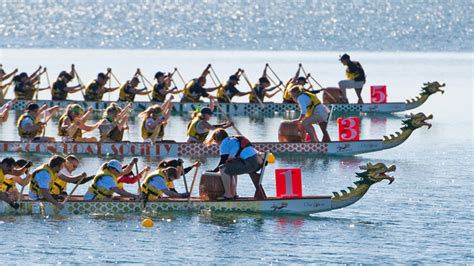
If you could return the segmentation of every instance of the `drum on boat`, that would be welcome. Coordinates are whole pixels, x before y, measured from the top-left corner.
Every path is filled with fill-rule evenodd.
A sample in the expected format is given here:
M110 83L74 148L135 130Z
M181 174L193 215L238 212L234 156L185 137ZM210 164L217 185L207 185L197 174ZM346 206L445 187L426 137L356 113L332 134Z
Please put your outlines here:
M341 90L337 88L327 88L324 90L323 97L323 103L326 104L337 104L341 103L341 100L340 100L342 96Z
M279 142L303 142L304 140L304 135L301 131L300 129L295 122L289 121L282 121L279 128L278 133L278 138Z
M215 200L224 194L224 189L220 173L216 172L203 172L200 181L199 190L199 194L202 199L209 200ZM232 194L235 194L236 188L236 178L232 176L231 187Z

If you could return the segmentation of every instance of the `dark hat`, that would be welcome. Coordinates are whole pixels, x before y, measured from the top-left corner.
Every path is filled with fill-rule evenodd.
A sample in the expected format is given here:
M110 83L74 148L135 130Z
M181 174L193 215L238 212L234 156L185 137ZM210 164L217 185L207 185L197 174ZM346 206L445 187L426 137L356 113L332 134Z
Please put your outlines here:
M297 78L297 81L302 81L306 83L306 78L302 76L301 76Z
M31 103L29 104L28 104L26 109L29 111L39 110L37 109L39 109L39 105L35 103Z
M73 79L72 78L72 76L66 71L61 71L59 75L59 77L64 77L68 79L69 80Z
M158 73L157 71L154 77L156 79L157 79L164 76L165 74L164 73L159 71Z
M107 79L107 76L103 73L102 72L98 74L97 77L99 79Z
M261 77L259 80L260 83L270 83L269 79L266 77Z
M130 80L138 83L140 83L140 81L138 77L134 77Z
M239 81L239 77L236 75L231 75L229 78L229 80L235 81Z
M344 55L343 53L342 57L341 55L339 59L340 61L345 60L350 60L350 56L349 55L345 53Z
M213 115L213 114L212 110L208 107L203 107L205 108L202 108L200 112L202 113L200 114L204 114Z

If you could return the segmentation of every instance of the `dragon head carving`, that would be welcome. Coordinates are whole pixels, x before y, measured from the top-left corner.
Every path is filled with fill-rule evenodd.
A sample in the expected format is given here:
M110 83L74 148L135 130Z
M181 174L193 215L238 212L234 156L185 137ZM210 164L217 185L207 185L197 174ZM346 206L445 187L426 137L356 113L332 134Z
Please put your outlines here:
M407 120L402 120L403 127L400 129L405 130L409 129L413 130L419 128L423 126L427 126L429 130L430 127L431 129L432 124L425 121L433 119L433 115L429 115L427 116L423 113L422 112L415 114L411 113L410 115L406 115Z
M389 184L390 184L394 181L394 177L385 174L389 172L393 172L397 169L395 165L388 167L384 164L383 163L379 163L373 164L369 163L366 165L358 167L362 170L366 170L365 171L360 173L356 173L357 177L361 179L355 184L360 183L366 183L373 184L381 181L385 179L389 180Z
M428 82L424 83L422 89L422 93L420 94L424 94L431 95L437 92L442 92L440 93L444 94L444 90L439 89L442 87L445 87L446 84L445 83L441 84L437 81L434 82Z

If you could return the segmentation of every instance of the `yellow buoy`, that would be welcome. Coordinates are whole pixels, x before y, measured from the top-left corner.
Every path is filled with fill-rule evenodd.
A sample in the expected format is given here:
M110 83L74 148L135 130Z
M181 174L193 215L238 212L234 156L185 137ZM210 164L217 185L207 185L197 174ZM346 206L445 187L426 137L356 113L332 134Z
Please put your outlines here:
M273 153L270 152L268 155L267 159L268 163L272 164L275 163L276 159Z
M153 227L154 225L154 224L153 220L152 220L148 218L144 219L142 222L142 226L145 227Z

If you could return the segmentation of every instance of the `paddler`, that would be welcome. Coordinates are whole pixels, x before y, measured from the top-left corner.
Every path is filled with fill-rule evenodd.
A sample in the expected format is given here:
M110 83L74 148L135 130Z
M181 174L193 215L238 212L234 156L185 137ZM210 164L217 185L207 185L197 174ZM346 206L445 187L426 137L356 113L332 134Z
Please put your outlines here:
M272 94L270 92L276 89L283 84L281 83L272 87L270 87L271 84L269 80L266 76L265 73L260 79L259 77L258 83L253 86L253 93L249 93L249 102L252 103L263 103L266 97L270 98L274 96L279 92L277 91Z
M60 117L58 125L58 135L62 137L62 142L95 142L98 140L94 137L83 137L83 131L88 132L95 130L99 126L102 121L98 121L97 123L93 124L86 124L87 120L94 110L90 107L85 113L81 106L77 104L71 104L67 106L67 107L63 115Z
M258 180L258 175L255 174L263 166L263 160L257 151L246 137L242 136L229 136L227 132L223 129L216 129L211 135L208 142L205 143L209 145L215 144L219 145L220 156L220 160L216 168L211 172L220 172L225 192L218 200L227 200L236 198L237 196L231 187L232 183L237 184L236 175L248 174L250 175L255 186L258 190L261 188L257 188ZM259 192L263 194L263 190Z
M350 88L354 88L356 92L358 99L358 104L363 104L363 100L361 95L362 89L366 81L366 78L364 70L359 62L351 60L349 54L343 54L339 59L342 64L346 66L346 80L341 80L338 84L342 94L341 102L348 103L347 95L346 94L346 90Z
M30 166L31 168L31 163L28 163L22 167L16 167L16 163L14 159L10 157L8 157L3 159L0 163L0 183L2 186L2 190L3 190L3 185L7 177L6 178L7 175L18 176L25 174L25 173ZM13 199L13 197L9 195L8 190L5 191L1 191L0 192L0 200L4 201L11 205L14 209L18 208L18 206Z
M299 118L294 121L296 125L300 126L305 132L309 134L311 142L318 142L315 130L312 124L319 124L320 127L323 134L322 142L331 142L329 135L327 131L327 125L330 111L325 105L321 103L321 102L316 95L312 93L305 90L304 87L296 85L292 87L289 92L292 98L299 106L301 114Z
M164 72L157 72L154 77L156 81L157 82L153 85L152 96L152 101L155 102L161 103L165 102L166 98L167 95L171 93L172 94L177 94L183 92L175 87L170 89L172 76L172 73L168 73L166 76Z
M300 74L301 69L302 65L300 64L299 63L299 67L294 77L287 81L285 88L283 92L283 103L295 103L291 96L290 91L290 89L296 85L303 86L306 84L306 78L302 76L299 76Z
M139 161L135 157L128 166L124 170L120 161L116 160L111 160L107 163L102 166L100 172L94 177L93 182L90 186L87 192L84 196L84 200L90 201L95 200L109 200L113 198L114 192L124 197L135 199L139 199L141 196L134 194L130 193L120 188L118 184L118 177L130 172L135 164Z
M137 70L134 76L131 80L128 80L120 86L119 91L119 97L118 101L127 102L133 102L135 98L136 95L145 95L149 94L148 89L145 87L141 89L137 89L137 85L138 86L140 82L139 77L141 75L140 70Z
M206 97L210 99L217 99L217 97L208 94L208 93L216 90L220 87L208 88L204 88L206 81L206 77L210 72L209 70L211 66L210 63L202 73L200 77L193 79L186 84L183 90L183 96L181 102L185 103L188 102L194 103L203 102L199 99L202 97Z
M129 113L131 109L131 104L129 104L123 109L116 104L112 103L105 109L104 114L104 118L99 126L100 134L100 142L121 142L123 138L124 132L125 130L129 130L128 125L128 119Z
M184 166L184 162L180 157L179 159L165 160L161 161L158 165L158 169L165 169L169 167L171 167L176 168L177 172L177 178L175 179L179 179L182 175L183 177L195 167L200 167L201 163L202 162L198 161L193 164L192 165L185 168ZM168 189L172 191L177 192L174 186L174 182L167 183L167 185Z
M50 190L52 195L56 199L64 199L67 195L67 184L70 183L76 184L80 181L82 182L79 184L84 184L92 180L94 176L85 177L82 180L83 174L74 176L73 173L78 167L80 163L79 159L73 155L66 155L64 166L60 173L64 177L68 177L67 181L61 178L57 178L54 183Z
M92 80L86 87L85 90L85 94L84 96L86 101L102 101L103 95L106 93L112 92L120 88L118 87L107 87L105 86L111 74L111 70L110 67L107 71L107 74L102 73L102 72L98 74L96 79Z
M250 94L253 92L243 92L239 91L236 87L239 83L241 74L243 73L243 70L239 68L236 73L230 76L229 78L225 83L220 85L217 92L218 102L221 103L229 103L231 102L233 97L236 96L245 96Z
M32 165L32 163L22 159L15 161L15 169L22 169L27 168L24 172L25 178L20 177L23 175L6 175L2 183L0 183L0 192L7 193L11 200L16 201L20 198L20 194L16 186L17 184L23 187L29 184L31 177L29 170Z
M63 100L67 100L67 97L69 93L73 93L81 91L84 88L80 85L79 85L68 87L67 85L75 76L75 70L74 63L71 67L71 71L69 73L66 71L61 71L56 81L53 82L51 90L52 96L52 100L56 101Z
M33 200L45 200L49 202L62 210L63 204L55 199L52 194L51 191L54 185L58 178L67 182L77 182L77 180L86 176L86 173L84 173L77 178L73 179L60 173L63 168L66 161L64 157L57 155L53 155L49 161L33 171L31 180L30 184L30 188L29 197Z
M225 121L222 123L212 125L209 122L213 115L212 107L213 105L211 101L211 108L205 107L199 110L193 111L192 118L187 127L187 142L192 143L203 143L207 137L210 131L219 128L227 128L233 126L229 121Z
M2 106L0 108L0 123L6 122L7 121L9 116L9 112L13 107L16 101L16 99L13 99L9 101Z
M176 180L178 177L178 170L173 167L168 167L166 168L159 168L148 175L145 179L141 187L141 192L146 201L155 200L160 198L164 195L173 198L189 198L189 192L182 193L178 193L172 190L173 188L173 180Z
M40 77L44 72L44 70L40 65L39 68L31 75L29 77L27 73L23 72L17 75L13 78L15 98L18 100L33 100L34 95L40 91L49 89L49 87L43 88L34 88L40 82Z
M175 97L171 96L163 105L155 105L149 106L146 110L142 112L138 115L142 121L141 126L141 135L144 141L149 141L153 143L157 141L162 141L164 136L164 129L170 116L171 112L172 105L171 100Z
M45 131L46 122L50 118L46 118L42 123L41 119L45 118L46 116L50 117L59 110L59 106L56 106L49 108L44 104L41 108L35 103L30 103L27 107L25 112L18 118L17 123L17 127L19 135L22 141L45 142L55 142L54 137L48 137L42 136L44 129Z

